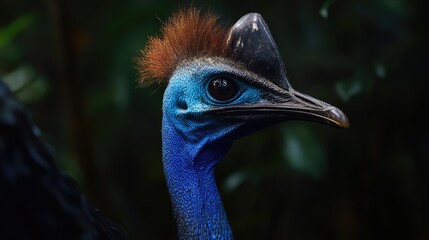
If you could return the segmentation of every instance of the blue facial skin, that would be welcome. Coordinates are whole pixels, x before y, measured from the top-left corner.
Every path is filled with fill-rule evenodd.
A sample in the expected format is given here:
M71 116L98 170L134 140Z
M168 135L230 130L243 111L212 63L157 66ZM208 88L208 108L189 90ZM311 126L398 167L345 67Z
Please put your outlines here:
M240 69L220 59L215 58L194 60L180 65L173 74L164 94L162 135L163 141L163 158L164 170L176 220L180 239L232 239L232 235L215 181L214 174L214 167L226 154L236 136L246 134L251 129L246 129L245 122L237 120L233 121L227 121L207 112L214 106L253 104L259 102L263 95L261 91L245 82ZM238 88L237 95L228 101L219 101L210 96L208 89L209 84L213 79L227 77L234 80Z

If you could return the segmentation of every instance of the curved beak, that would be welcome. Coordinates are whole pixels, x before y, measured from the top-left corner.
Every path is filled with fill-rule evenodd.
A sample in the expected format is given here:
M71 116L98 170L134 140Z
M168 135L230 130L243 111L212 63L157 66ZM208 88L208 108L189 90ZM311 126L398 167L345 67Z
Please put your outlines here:
M255 104L224 106L215 107L213 111L225 118L230 118L246 120L268 120L275 121L298 120L302 120L322 123L331 126L339 128L349 128L350 124L348 119L342 111L335 107L305 94L301 93L290 88L288 91L274 92L268 95L261 101Z

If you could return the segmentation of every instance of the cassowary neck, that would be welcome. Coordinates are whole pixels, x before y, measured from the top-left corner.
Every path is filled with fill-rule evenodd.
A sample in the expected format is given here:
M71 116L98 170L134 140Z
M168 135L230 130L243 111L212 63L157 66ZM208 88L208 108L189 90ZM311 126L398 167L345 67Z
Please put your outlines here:
M186 142L177 132L166 117L164 117L162 133L163 141L163 153L164 169L176 220L180 239L232 239L232 233L227 221L226 215L218 192L214 177L214 165L225 155L231 144L201 143L198 144Z

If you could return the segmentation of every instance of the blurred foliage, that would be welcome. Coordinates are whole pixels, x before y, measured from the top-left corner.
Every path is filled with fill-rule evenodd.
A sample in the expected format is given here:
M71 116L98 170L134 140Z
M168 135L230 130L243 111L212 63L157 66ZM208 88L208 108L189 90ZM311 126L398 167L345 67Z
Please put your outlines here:
M55 151L60 165L76 180L95 205L130 232L132 239L175 239L176 232L161 162L161 105L163 88L138 88L133 59L144 46L148 36L159 33L160 25L175 9L191 4L215 11L229 25L248 12L260 12L267 22L283 56L293 87L337 106L347 114L351 121L350 130L339 130L311 123L283 123L238 141L217 170L217 177L226 208L236 239L429 239L429 150L429 133L425 113L429 102L427 65L429 61L427 10L429 6L425 1L412 0L286 1L173 1L133 0L119 1L1 0L0 8L0 74L29 109Z
M298 171L306 173L316 179L321 178L325 174L326 168L326 156L325 147L318 137L310 128L303 126L298 126L294 128L284 127L284 133L285 137L283 149L284 155L286 159L288 164L294 169Z
M34 16L30 14L28 14L19 17L15 19L8 25L4 27L0 30L0 48L1 48L8 44L13 40L15 36L32 25L34 22Z

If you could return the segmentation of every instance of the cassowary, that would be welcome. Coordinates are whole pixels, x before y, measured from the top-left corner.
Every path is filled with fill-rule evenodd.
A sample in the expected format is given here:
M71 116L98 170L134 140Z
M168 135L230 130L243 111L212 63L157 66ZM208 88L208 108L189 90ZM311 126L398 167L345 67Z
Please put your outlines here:
M137 62L140 73L140 80L143 85L154 83L167 83L163 101L162 141L163 165L180 239L232 239L232 235L215 181L214 174L215 167L231 147L233 141L243 136L285 120L305 120L318 122L341 128L348 128L349 122L345 115L338 109L328 104L294 90L288 81L285 68L276 45L263 18L258 13L251 13L244 16L229 29L224 29L217 21L217 17L212 14L201 14L198 9L182 10L170 19L164 26L159 37L152 37Z
M151 37L147 46L136 60L142 84L167 83L163 101L162 138L163 165L180 239L232 239L232 235L214 178L214 168L227 152L236 139L285 120L308 120L346 129L350 125L345 115L337 108L294 90L289 84L283 62L266 24L260 15L255 13L247 14L227 30L217 23L217 17L212 14L202 14L194 8L178 12L164 25L160 37ZM126 239L126 233L96 210L80 192L71 179L56 166L53 157L25 109L14 97L4 84L0 84L0 232L2 239Z

